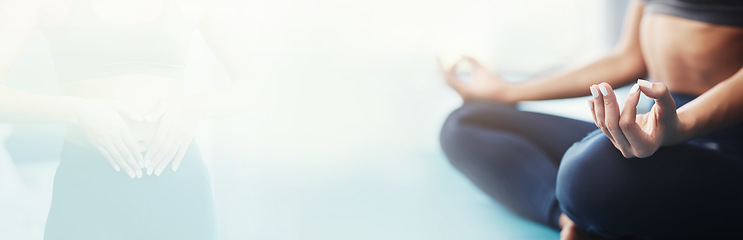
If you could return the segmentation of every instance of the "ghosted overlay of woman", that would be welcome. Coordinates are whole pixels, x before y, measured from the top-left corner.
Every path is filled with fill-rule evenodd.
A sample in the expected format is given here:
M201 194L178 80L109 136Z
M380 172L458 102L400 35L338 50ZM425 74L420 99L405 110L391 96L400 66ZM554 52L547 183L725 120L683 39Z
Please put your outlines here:
M245 62L246 50L239 31L230 25L232 20L226 3L218 1L188 0L5 0L0 12L0 78L4 78L34 33L40 30L49 42L63 95L55 96L32 94L0 86L0 120L25 123L67 123L68 127L60 162L55 175L52 202L45 230L45 239L216 239L217 231L209 175L197 147L191 141L200 122L209 118L235 115L245 111L251 100L249 92L255 80ZM229 73L233 83L227 87L190 95L184 95L184 67L190 35L197 29Z

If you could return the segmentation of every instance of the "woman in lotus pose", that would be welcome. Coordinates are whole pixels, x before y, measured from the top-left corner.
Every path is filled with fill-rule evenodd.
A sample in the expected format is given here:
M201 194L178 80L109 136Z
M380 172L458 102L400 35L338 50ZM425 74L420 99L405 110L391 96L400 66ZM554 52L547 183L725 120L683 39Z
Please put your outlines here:
M0 13L0 80L7 74L35 31L41 31L49 41L64 96L51 96L32 94L0 86L0 118L5 121L28 123L67 123L68 127L60 163L55 176L52 203L45 230L45 239L216 239L216 227L211 189L207 170L196 147L191 141L199 123L208 118L231 115L245 111L248 99L247 91L253 80L245 63L246 50L236 29L230 27L225 4L218 1L183 0L5 0ZM183 82L184 62L191 33L197 29L227 69L234 82L228 87L186 96Z
M494 199L524 218L561 230L562 239L601 238L683 239L715 238L730 239L743 237L739 229L743 219L743 93L743 2L730 1L636 0L630 4L620 42L611 54L577 70L517 83L505 82L470 58L464 58L475 66L473 82L461 82L456 76L454 67L441 67L446 81L466 102L449 116L441 131L441 145L451 163ZM520 111L512 106L519 101L554 99L582 96L592 94L585 111L592 111L594 124L550 115ZM654 82L641 80L632 87L621 112L613 88L635 83L636 79L646 77ZM655 100L649 113L637 114L636 108L641 93Z

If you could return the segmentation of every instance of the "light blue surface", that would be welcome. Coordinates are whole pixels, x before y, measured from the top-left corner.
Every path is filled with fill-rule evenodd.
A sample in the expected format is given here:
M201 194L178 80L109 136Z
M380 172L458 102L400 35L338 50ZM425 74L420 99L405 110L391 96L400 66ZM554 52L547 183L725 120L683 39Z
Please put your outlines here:
M341 74L329 76L322 72L296 72L274 75L284 83L290 82L294 87L276 96L270 116L256 115L212 122L214 144L206 151L212 155L214 181L222 238L227 239L559 239L559 232L517 217L486 196L448 163L438 145L438 132L446 116L462 102L455 93L443 84L432 57L420 57L415 65L403 66L399 73L381 72L359 74L351 81ZM569 104L562 109L567 113L583 110L583 105ZM321 90L326 85L354 91L329 92ZM316 74L326 76L321 82L307 83L295 79L320 79ZM324 93L318 99L317 92Z
M221 231L223 239L560 239L557 231L519 218L489 198L449 164L442 153L438 141L439 130L447 115L462 103L460 98L444 84L436 68L434 57L421 53L399 61L390 57L385 71L334 68L330 63L326 69L275 71L273 83L291 88L277 87L281 92L271 92L270 110L256 111L263 113L212 122L213 144L206 151L211 157ZM580 119L590 119L590 112L583 98L521 103L524 109ZM627 88L617 90L621 100L627 93ZM323 66L324 61L316 60L315 65ZM342 91L329 91L328 87Z
M257 62L246 67L265 71L264 99L255 111L246 116L212 121L199 136L199 144L210 162L221 236L225 240L270 239L559 239L558 232L516 217L477 189L447 162L438 145L438 131L448 113L461 104L456 94L443 83L435 59L439 55L473 54L494 69L496 62L524 71L537 71L558 61L580 61L575 46L586 52L584 36L595 36L593 14L604 14L590 7L598 4L591 1L570 1L581 9L563 3L555 4L575 12L532 9L530 4L477 0L464 2L432 1L369 1L362 5L349 1L329 1L334 8L312 2L280 1L261 6L246 8L244 25L252 30L251 55ZM34 176L34 194L18 199L33 203L26 209L36 209L33 213L20 208L4 208L0 217L3 233L19 224L30 225L8 239L40 239L50 195L55 162L20 167L22 177ZM53 67L45 40L37 35L8 78L38 92L38 86L55 86ZM196 37L194 43L204 45L190 52L187 88L199 90L226 85L224 74L213 74L216 63L203 43ZM586 105L579 100L524 103L525 109L590 119ZM591 23L573 28L574 33L564 34L552 44L541 44L543 40L553 38L561 28L542 27L543 31L522 31L524 25L499 25L510 22L526 23L521 18L533 19L533 26L561 26L573 23ZM540 18L517 13L527 11ZM28 222L16 216L33 217Z
M234 178L225 181L242 181L242 188L217 189L218 193L220 213L225 214L222 225L225 239L241 239L245 237L252 239L558 239L558 232L518 218L488 198L447 163L440 152L368 156L362 159L356 157L357 165L332 172L298 166L277 169L250 163L251 169L243 174L233 173ZM377 163L378 158L402 162L397 166Z

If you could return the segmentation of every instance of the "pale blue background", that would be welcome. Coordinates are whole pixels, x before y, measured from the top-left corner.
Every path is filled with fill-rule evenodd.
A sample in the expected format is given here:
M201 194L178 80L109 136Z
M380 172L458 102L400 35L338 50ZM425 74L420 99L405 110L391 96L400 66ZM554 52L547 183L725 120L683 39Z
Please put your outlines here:
M436 67L436 55L451 63L462 53L475 56L492 69L498 69L513 81L534 74L573 68L605 54L616 39L624 1L567 0L492 1L476 0L454 1L402 1L281 0L277 1L241 1L236 8L243 15L234 24L253 33L248 44L255 48L250 60L265 78L262 102L249 114L235 118L212 120L203 126L197 139L211 168L222 239L559 239L557 232L516 217L475 188L446 161L438 145L438 130L447 114L461 103L457 95L444 85ZM40 239L49 204L53 174L56 166L62 126L31 126L0 124L0 163L0 239ZM38 34L31 42L6 82L12 87L53 95L58 92L52 63L44 37ZM191 92L226 85L225 75L196 32L189 57L188 84ZM524 109L553 113L585 120L590 119L583 98L523 104Z

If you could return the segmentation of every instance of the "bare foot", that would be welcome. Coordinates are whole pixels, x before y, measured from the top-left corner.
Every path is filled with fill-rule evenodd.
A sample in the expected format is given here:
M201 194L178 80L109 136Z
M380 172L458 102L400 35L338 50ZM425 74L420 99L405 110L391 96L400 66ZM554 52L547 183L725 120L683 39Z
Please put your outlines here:
M579 240L578 233L576 233L580 230L578 228L566 215L562 214L560 217L560 223L561 227L560 238L562 240ZM564 219L562 218L566 219L568 220L562 220Z
M560 233L561 240L601 240L607 239L590 233L580 228L576 225L574 223L571 219L562 213L559 219L559 224L562 229Z

